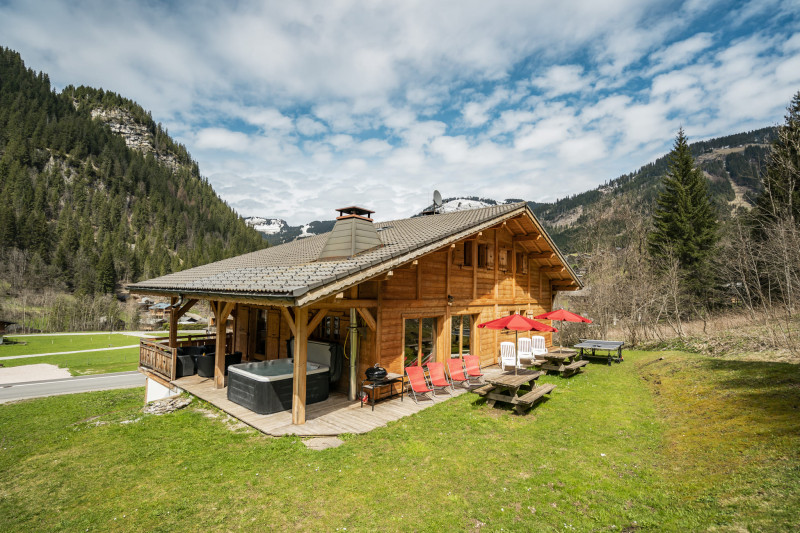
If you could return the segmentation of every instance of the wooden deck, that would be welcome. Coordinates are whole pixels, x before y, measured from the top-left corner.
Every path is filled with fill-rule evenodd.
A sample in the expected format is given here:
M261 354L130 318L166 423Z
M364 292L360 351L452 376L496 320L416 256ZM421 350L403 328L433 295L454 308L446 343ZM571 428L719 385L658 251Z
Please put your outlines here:
M435 404L429 400L421 400L417 405L407 394L402 401L398 397L377 402L373 411L368 404L361 407L359 401L348 401L346 394L332 393L328 400L306 406L306 424L293 426L291 410L268 415L259 415L227 399L227 388L215 389L213 378L204 378L194 375L173 381L174 385L193 395L210 403L246 424L268 435L274 436L295 435L304 437L319 436L333 436L346 433L361 434L386 425L387 423L418 412ZM499 368L482 369L487 377L501 373ZM444 393L439 393L435 402L437 404L452 397ZM457 385L453 395L458 396L468 391Z

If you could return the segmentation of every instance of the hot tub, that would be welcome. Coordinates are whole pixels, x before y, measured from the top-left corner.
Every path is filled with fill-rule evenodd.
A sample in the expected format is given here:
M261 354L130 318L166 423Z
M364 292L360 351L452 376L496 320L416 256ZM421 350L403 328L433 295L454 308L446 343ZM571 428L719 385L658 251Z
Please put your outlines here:
M259 414L270 414L291 409L293 388L293 358L238 364L229 366L227 399ZM307 366L306 397L306 405L326 400L329 394L329 367L320 364L309 362Z

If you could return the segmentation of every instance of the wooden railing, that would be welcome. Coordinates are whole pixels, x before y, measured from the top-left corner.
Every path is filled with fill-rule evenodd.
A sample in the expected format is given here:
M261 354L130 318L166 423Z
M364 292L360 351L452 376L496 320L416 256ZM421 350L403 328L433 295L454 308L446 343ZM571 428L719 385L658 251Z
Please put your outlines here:
M177 348L189 346L201 346L216 343L216 335L203 333L196 335L192 334L180 337L175 348L170 348L168 339L144 338L140 340L140 355L139 366L146 369L167 380L171 381L175 379L177 360ZM227 333L226 338L226 345L231 346L233 338L232 333Z
M156 342L151 339L140 339L140 357L139 366L149 370L170 382L175 378L176 348L170 348L162 343Z

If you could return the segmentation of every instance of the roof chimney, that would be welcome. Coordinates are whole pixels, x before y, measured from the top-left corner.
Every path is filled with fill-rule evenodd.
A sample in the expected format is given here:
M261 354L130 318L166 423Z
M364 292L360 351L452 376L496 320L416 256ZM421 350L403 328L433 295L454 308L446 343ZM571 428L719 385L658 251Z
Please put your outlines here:
M383 244L369 216L375 212L359 207L353 206L336 209L340 214L317 260L328 260L347 259L366 251L383 245Z

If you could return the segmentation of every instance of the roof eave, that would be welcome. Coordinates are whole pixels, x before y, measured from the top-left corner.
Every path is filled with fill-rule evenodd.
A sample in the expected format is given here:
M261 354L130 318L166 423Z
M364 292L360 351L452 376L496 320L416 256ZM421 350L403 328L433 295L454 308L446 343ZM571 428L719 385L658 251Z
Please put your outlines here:
M197 299L231 301L259 303L267 305L275 305L288 307L297 306L296 298L291 294L247 292L225 291L204 291L181 289L158 288L150 287L139 287L134 284L126 286L130 293L141 295L168 296L184 296Z
M581 290L584 286L581 281L568 262L561 251L552 239L541 223L530 208L530 206L526 203L525 207L536 226L538 231L543 235L550 247L556 254L560 262L564 265L573 281L578 284L575 290ZM558 289L562 291L566 289Z

